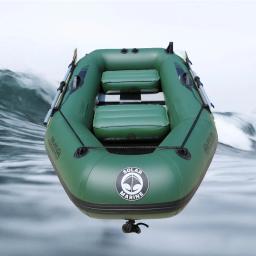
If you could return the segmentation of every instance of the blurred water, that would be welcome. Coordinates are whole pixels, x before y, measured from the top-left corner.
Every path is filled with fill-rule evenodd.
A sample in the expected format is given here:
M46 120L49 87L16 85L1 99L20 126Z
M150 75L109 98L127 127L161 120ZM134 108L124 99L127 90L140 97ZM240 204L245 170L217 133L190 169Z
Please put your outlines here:
M1 100L0 109L0 256L61 255L123 256L138 255L233 255L255 256L256 232L256 178L255 139L254 121L250 119L231 113L220 113L215 115L219 131L232 123L239 131L240 137L222 136L226 145L220 144L216 154L204 180L194 197L182 213L173 218L146 221L150 226L149 230L144 228L141 234L122 234L121 227L124 221L98 220L89 218L80 212L69 200L59 182L46 155L43 143L44 129L41 125L41 121L49 105L49 99L44 94L45 84L39 81L36 88L27 87L21 74L13 73L9 71L0 71L0 92L19 88L24 95L17 100L15 94L5 97L5 101ZM30 106L27 99L28 92L33 95L36 105ZM240 139L240 143L233 142Z

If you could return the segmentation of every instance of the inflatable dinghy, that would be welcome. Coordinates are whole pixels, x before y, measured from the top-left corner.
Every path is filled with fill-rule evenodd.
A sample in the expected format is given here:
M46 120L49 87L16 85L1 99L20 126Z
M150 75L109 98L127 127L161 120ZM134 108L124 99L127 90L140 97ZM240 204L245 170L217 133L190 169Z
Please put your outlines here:
M202 84L191 68L191 63L187 55L178 55L173 50L173 45L171 42L166 50L162 48L136 49L107 49L94 51L82 58L76 63L76 51L65 78L61 83L51 107L45 119L46 130L45 141L46 150L60 181L69 197L80 210L91 217L100 218L123 219L127 221L123 226L123 232L140 232L139 223L135 225L135 220L168 217L172 216L180 212L193 196L200 184L211 162L217 146L217 134L211 109L211 104L204 91Z

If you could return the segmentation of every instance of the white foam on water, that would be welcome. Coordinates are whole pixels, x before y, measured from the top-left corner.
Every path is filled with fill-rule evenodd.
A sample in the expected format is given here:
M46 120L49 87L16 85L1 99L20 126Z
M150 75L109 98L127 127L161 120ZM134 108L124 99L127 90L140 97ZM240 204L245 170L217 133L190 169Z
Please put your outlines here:
M221 113L214 113L215 122L218 133L219 142L228 146L242 150L249 151L253 151L253 142L256 136L253 131L255 128L255 120L253 115L249 116L241 115L242 114L231 113L226 115ZM251 133L249 133L248 129L252 129Z

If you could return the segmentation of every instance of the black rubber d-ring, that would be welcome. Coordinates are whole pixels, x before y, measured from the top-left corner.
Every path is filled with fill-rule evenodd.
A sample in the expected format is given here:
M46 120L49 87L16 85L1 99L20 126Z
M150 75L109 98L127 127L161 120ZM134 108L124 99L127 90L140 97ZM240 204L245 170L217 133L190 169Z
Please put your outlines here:
M125 48L123 48L121 51L121 53L125 54L129 51Z
M187 148L180 148L176 150L177 155L178 155L182 158L186 160L190 160L191 158L191 154Z
M87 154L88 150L88 148L86 147L81 147L77 148L77 149L74 154L75 159L76 158L80 158Z
M138 53L139 50L137 48L133 48L132 51L132 53L136 53L134 54Z

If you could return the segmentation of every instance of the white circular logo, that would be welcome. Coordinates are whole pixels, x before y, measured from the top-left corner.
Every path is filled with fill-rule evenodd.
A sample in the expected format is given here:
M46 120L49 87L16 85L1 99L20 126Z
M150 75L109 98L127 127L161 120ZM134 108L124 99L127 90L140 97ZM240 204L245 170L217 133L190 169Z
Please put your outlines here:
M116 187L119 194L122 198L126 200L133 201L141 199L146 193L148 189L149 185L149 183L147 177L143 171L142 169L135 167L130 167L123 169L119 174L116 181Z

